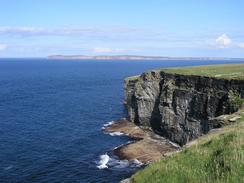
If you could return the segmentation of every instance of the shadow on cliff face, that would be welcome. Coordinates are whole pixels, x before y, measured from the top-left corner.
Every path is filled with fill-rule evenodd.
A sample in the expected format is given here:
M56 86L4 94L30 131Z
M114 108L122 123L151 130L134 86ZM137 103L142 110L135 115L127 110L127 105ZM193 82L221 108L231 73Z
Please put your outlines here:
M158 78L148 76L150 80L146 78L139 78L140 84L136 85L133 82L133 86L129 85L126 91L129 111L129 119L139 125L148 125L156 133L167 138L172 141L181 145L183 145L190 141L195 139L203 134L208 133L211 129L221 127L226 124L222 119L216 118L219 116L230 114L238 110L240 103L244 102L244 81L219 79L206 77L182 75L164 73ZM142 104L142 98L147 101Z
M230 99L228 93L220 94L216 95L216 93L208 93L200 92L202 93L195 92L191 93L189 90L189 95L191 95L191 100L188 106L188 113L186 113L184 121L188 123L179 124L180 127L170 128L166 126L162 125L163 117L159 110L161 101L160 100L162 92L163 80L159 83L160 87L160 92L155 101L152 113L150 119L150 125L152 129L155 133L165 137L177 143L181 146L185 144L189 141L195 139L202 134L206 134L212 129L214 128L209 119L214 118L221 115L230 114L237 111L231 107ZM173 108L176 108L176 103L173 99ZM189 123L192 119L195 123ZM174 99L177 96L173 96ZM219 127L223 127L220 124ZM167 105L164 106L168 107ZM176 111L176 109L173 110Z
M133 95L132 98L132 102L134 105L133 106L135 113L134 119L134 123L137 125L140 125L139 117L138 112L138 108L137 101L135 95Z
M156 100L155 101L154 107L152 113L150 120L150 124L153 131L158 134L161 135L162 135L162 127L161 129L162 116L159 110L160 99L162 88L161 90L162 86L162 83L160 82L159 84L160 92Z

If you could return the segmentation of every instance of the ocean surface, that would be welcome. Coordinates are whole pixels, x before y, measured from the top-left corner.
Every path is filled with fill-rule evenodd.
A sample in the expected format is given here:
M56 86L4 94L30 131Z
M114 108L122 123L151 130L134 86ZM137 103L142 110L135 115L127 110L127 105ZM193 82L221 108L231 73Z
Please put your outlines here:
M125 136L114 136L103 133L102 127L109 122L121 118L126 117L126 110L123 105L123 79L128 76L136 75L144 71L161 67L198 65L232 63L231 61L55 61L44 59L0 59L0 182L9 183L23 182L30 183L54 183L58 182L87 183L115 183L124 178L128 177L140 167L140 163L136 161L134 162L122 161L113 155L112 150L119 145L127 143L131 140Z

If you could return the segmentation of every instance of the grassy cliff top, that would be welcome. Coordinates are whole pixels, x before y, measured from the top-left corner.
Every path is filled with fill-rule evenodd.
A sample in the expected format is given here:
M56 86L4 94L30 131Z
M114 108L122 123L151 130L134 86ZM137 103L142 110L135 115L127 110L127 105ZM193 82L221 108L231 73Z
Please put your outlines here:
M162 183L160 182L169 183L181 183L185 182L204 183L202 182L210 183L214 182L219 183L240 183L244 181L244 173L243 175L244 167L244 109L240 113L240 117L239 122L225 127L219 130L199 138L196 143L192 146L183 150L183 151L170 156L150 165L143 170L135 174L131 179L131 183Z
M186 75L205 76L217 78L231 79L244 80L244 64L227 64L223 65L210 65L200 66L180 67L173 67L158 69L154 71L162 71L168 73ZM139 79L140 75L135 75L137 76L133 76L125 78L126 81L135 81Z
M243 80L244 78L244 64L228 64L224 65L210 65L204 66L184 67L178 67L161 69L159 70L167 73L171 73L187 75L195 75L212 77L219 78L232 79L236 79Z
M140 76L141 75L134 75L136 76L131 76L124 79L127 81L131 81L138 80Z

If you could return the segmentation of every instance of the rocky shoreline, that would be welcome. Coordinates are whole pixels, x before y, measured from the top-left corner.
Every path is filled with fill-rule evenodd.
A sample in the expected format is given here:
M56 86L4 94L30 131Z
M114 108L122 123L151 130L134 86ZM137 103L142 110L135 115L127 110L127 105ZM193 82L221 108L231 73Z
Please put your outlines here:
M155 134L152 130L148 128L144 128L137 126L133 123L125 119L120 119L107 126L104 130L107 133L122 133L131 137L133 141L130 143L119 147L114 149L114 154L118 156L120 159L125 160L131 161L136 160L140 161L142 164L147 165L158 161L164 157L170 156L175 153L177 153L198 143L200 139L206 136L216 134L223 129L220 128L213 129L207 134L201 136L201 137L189 142L183 146L178 145L161 136ZM215 119L223 123L231 125L238 121L244 113L244 107L234 113L229 115L222 115ZM120 183L131 183L131 178L126 178L128 179L121 180Z
M133 142L119 147L114 149L114 154L118 156L121 160L125 159L131 161L136 159L142 163L144 164L148 164L159 160L164 156L168 156L168 155L180 150L180 146L177 145L171 142L167 139L154 133L153 131L148 128L143 129L142 127L137 126L133 123L125 119L121 119L108 126L104 129L105 132L110 133L116 133L116 132L125 134L132 138Z
M121 119L106 127L104 132L115 134L125 134L132 138L133 142L114 149L114 154L120 158L125 159L130 161L137 160L144 164L147 164L158 161L164 157L171 155L198 142L198 138L221 129L221 127L232 124L242 117L239 113L243 112L244 98L244 80L220 78L205 76L180 74L167 72L163 70L156 70L147 72L139 76L130 77L125 79L125 104L128 111L128 119ZM123 182L129 182L128 178ZM222 70L222 67L216 69ZM241 108L243 110L237 111Z

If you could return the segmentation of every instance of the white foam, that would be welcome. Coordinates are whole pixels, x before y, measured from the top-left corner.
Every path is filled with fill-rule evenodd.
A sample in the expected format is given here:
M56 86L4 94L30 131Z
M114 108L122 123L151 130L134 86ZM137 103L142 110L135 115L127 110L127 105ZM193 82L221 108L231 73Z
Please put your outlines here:
M135 141L126 141L128 142L115 147L113 150L115 150L119 148L129 144ZM126 135L125 133L124 135Z
M127 160L116 160L116 166L115 164L114 168L120 168L118 169L124 168L128 168L126 167L130 166L130 162Z
M136 159L131 161L127 160L120 160L112 158L111 157L108 163L109 167L119 169L123 169L128 167L133 168L137 168L142 166L144 164L142 163Z
M115 150L125 145L126 144L122 144L122 145L117 146L114 148L112 149Z
M113 122L115 121L112 121L105 123L101 129L104 130L106 129L106 127L110 126L115 123Z
M143 166L141 165L145 165L143 163L136 159L135 159L131 161L125 160L120 160L114 157L115 158L108 157L110 156L106 154L108 153L104 154L100 156L100 160L99 160L97 168L102 169L110 168L114 169L112 168L119 169L123 169L128 167L133 168L137 168Z
M106 123L105 123L101 129L104 130L107 128L105 127L111 126L114 122L115 121L111 121Z
M100 162L99 160L97 168L102 169L110 168L114 168L121 169L126 168L132 165L133 162L132 161L124 160L120 160L113 158L111 158L106 154L100 156Z
M107 122L107 123L102 126L105 127L106 127L111 125L115 122L113 121L109 122Z
M110 158L109 157L107 154L102 155L100 156L100 160L98 164L99 164L97 167L97 168L102 169L108 168L107 163L108 163Z
M114 136L121 136L126 134L119 132L111 132L113 133L109 133L109 135Z
M108 164L107 165L111 168L118 168L119 169L128 167L130 164L131 163L127 160L121 160L114 158L110 158Z
M136 165L136 167L139 167L143 165L143 163L136 159L135 159L131 162L134 162L132 163Z

